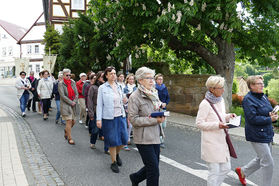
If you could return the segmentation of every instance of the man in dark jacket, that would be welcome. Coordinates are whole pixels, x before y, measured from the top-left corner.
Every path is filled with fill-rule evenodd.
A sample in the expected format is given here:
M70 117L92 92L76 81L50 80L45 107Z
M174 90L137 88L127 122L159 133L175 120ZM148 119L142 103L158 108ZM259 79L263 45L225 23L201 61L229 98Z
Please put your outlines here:
M29 80L31 84L31 88L30 91L31 91L33 95L33 99L30 99L28 102L27 107L28 111L30 111L31 103L32 101L32 108L33 112L36 112L36 102L39 101L37 91L37 80L34 76L34 71L32 71L31 70L30 75L27 79Z

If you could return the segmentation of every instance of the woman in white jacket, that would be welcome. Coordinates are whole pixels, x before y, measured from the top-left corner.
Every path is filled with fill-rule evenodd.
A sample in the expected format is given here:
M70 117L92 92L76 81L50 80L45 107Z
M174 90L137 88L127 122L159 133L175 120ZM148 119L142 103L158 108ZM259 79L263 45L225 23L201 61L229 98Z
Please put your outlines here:
M27 104L27 103L30 98L31 100L33 96L32 94L29 90L31 87L31 85L28 79L26 79L26 74L23 70L21 73L20 71L20 76L17 80L15 86L17 89L17 96L20 102L20 108L22 113L22 117L24 117L26 116L25 111Z
M225 81L223 77L217 76L210 76L206 82L206 86L208 90L206 93L205 98L200 104L196 120L197 127L201 130L201 158L207 162L209 173L207 181L207 186L220 186L228 173L230 172L231 168L230 158L230 154L226 140L226 135L224 129L226 130L229 127L224 124L228 121L230 117L235 117L235 114L226 114L225 105L222 95L224 91L224 87ZM222 123L219 119L216 113L211 106L210 103L214 106L219 115L222 120Z
M39 97L42 101L43 105L43 119L46 120L48 119L48 113L50 106L51 97L53 88L53 81L52 81L48 78L49 76L49 72L47 70L43 70L45 71L42 71L43 78L39 81L37 89L37 92Z

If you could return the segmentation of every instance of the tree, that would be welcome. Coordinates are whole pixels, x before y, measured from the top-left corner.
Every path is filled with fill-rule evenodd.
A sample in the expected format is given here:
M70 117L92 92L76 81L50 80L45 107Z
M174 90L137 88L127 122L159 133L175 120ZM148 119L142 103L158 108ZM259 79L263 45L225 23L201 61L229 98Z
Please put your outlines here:
M268 84L267 88L269 95L270 98L274 98L278 103L279 101L279 88L278 90L279 83L279 79L271 79Z
M47 25L47 28L45 34L44 32L44 37L43 44L45 44L45 49L44 49L46 54L50 54L48 53L51 52L51 54L58 54L60 46L60 37L59 32L52 27L53 26Z
M113 55L108 54L114 47L115 42L108 34L108 32L103 32L95 30L95 24L91 17L83 14L79 14L79 19L71 20L63 26L63 33L60 40L61 44L61 47L59 51L61 61L59 65L60 69L67 67L71 69L73 73L86 72L90 70L96 71L100 70L104 70L107 66L112 65L119 69L120 67L120 63Z
M236 54L239 59L247 58L251 63L268 64L274 63L274 57L278 58L279 56L275 49L279 44L278 29L279 1L265 0L267 1L251 0L240 1L238 0L220 0L216 1L208 0L174 0L170 2L166 0L149 1L143 0L135 0L131 1L121 0L109 1L111 0L99 0L90 2L89 14L96 23L96 27L101 30L110 30L110 34L116 39L116 46L111 53L117 54L123 57L128 55L132 51L137 51L138 46L145 44L158 48L162 48L162 41L167 43L168 47L173 50L179 59L186 59L189 52L204 61L212 67L217 74L221 74L226 79L225 96L227 103L231 104L231 93L233 80L235 60ZM237 11L237 4L241 4L243 10Z

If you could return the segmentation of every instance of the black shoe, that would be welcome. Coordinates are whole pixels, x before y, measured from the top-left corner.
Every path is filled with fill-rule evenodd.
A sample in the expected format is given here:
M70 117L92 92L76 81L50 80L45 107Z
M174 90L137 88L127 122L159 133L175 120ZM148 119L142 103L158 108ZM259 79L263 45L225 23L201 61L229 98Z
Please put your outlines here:
M104 151L105 154L110 155L110 152L108 151Z
M116 157L116 161L118 166L122 166L122 161L119 156L119 154L117 154Z
M133 174L130 174L129 176L131 183L132 181L132 186L138 186L138 184L134 181L133 176Z
M28 111L30 111L30 108L27 108Z
M111 164L111 170L115 173L119 173L119 169L117 164L116 161L115 162Z
M35 110L33 110L33 112L38 112Z

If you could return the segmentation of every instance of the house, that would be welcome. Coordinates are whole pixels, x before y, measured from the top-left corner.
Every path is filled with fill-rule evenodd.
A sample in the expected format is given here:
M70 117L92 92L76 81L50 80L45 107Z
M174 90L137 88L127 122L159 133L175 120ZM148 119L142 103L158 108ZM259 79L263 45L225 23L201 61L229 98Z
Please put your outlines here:
M21 53L20 58L28 58L29 60L29 72L34 71L35 72L35 76L39 77L39 72L43 70L42 68L43 64L43 55L45 54L44 49L45 47L43 43L44 34L46 30L45 25L43 13L37 18L37 19L34 23L26 32L20 39L17 43L20 47Z
M27 29L17 25L7 22L3 20L0 20L0 78L4 78L13 76L14 74L15 61L15 57L20 57L20 47L17 43L21 38L27 30Z
M43 12L36 20L32 26L28 29L22 27L5 21L0 19L0 78L5 78L15 76L15 58L25 58L29 59L29 72L34 71L37 78L39 73L42 69L44 50L44 45L42 44L43 40L43 36L46 29L45 24Z

